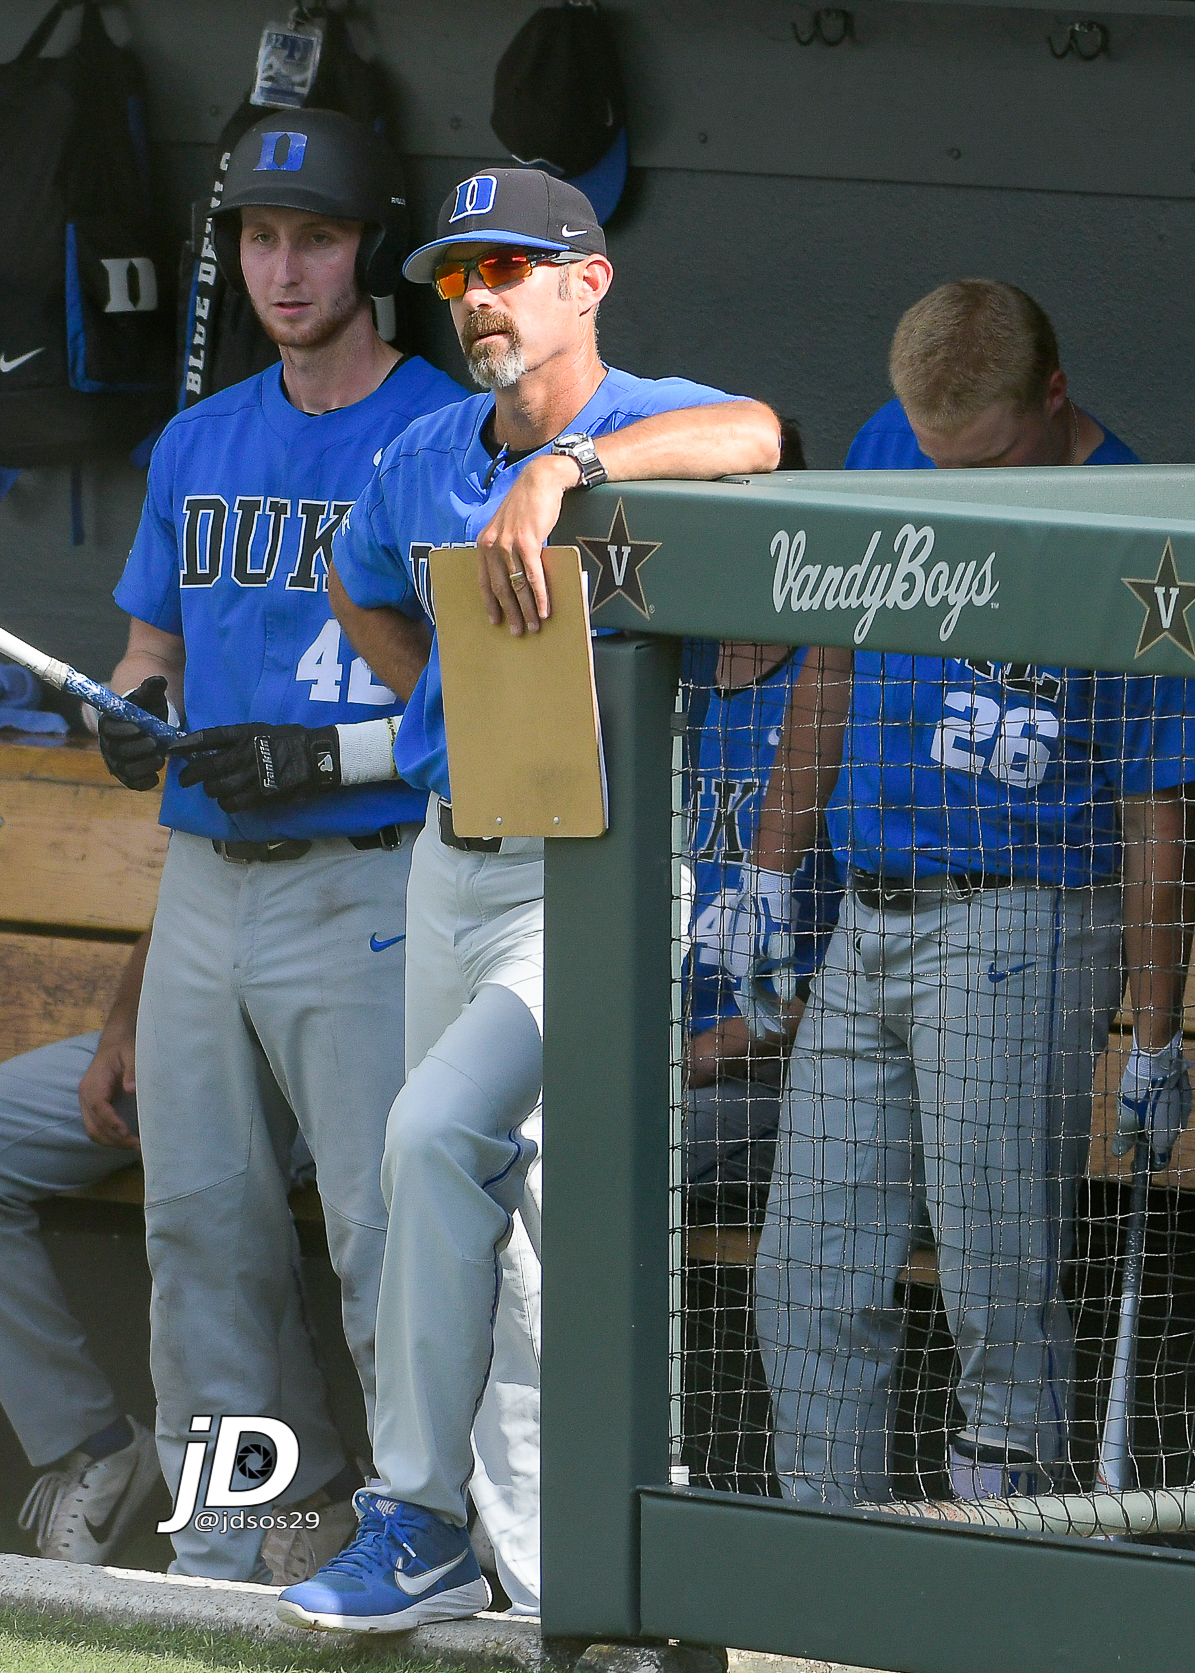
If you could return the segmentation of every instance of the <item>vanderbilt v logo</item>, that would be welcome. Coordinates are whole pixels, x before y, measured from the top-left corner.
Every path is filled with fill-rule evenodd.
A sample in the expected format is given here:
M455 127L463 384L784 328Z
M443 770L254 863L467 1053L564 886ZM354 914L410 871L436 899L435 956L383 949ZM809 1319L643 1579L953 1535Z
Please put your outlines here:
M592 613L614 598L622 597L647 619L651 613L645 597L639 571L642 566L659 548L659 543L633 541L629 535L623 502L620 498L608 534L604 537L580 538L579 544L598 570L597 582L593 589L590 608Z
M1162 639L1168 639L1195 661L1195 647L1186 619L1187 612L1195 601L1195 583L1184 583L1178 578L1171 542L1167 540L1156 576L1152 578L1122 578L1124 583L1145 608L1146 614L1135 653L1138 657Z
M608 544L607 549L614 575L615 584L618 589L623 590L626 572L633 547L629 544L620 546L613 544Z
M1154 591L1158 606L1159 615L1163 628L1166 632L1170 631L1176 605L1180 590L1177 586L1166 589L1160 586L1155 586Z

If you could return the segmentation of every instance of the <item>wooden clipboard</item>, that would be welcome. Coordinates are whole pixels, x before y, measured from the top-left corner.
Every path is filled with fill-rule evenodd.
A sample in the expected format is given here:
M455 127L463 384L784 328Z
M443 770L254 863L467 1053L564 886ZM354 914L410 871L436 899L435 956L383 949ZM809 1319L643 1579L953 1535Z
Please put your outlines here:
M488 620L478 585L478 554L475 546L433 549L429 559L441 669L454 828L462 836L598 836L607 828L606 784L594 674L588 603L588 580L576 547L548 547L542 552L552 612L537 633L514 637L504 622L495 628Z

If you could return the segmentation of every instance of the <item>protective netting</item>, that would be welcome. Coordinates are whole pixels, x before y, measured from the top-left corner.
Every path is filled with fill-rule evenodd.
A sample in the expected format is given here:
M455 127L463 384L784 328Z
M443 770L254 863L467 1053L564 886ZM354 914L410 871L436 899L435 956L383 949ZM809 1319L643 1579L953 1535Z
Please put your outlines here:
M1195 1516L1195 1346L1195 1143L1180 1132L1189 1105L1181 1041L1192 901L1183 902L1185 783L1195 779L1195 685L1174 679L1007 664L696 642L686 646L675 755L673 1478L722 1490L1024 1528L1188 1542Z

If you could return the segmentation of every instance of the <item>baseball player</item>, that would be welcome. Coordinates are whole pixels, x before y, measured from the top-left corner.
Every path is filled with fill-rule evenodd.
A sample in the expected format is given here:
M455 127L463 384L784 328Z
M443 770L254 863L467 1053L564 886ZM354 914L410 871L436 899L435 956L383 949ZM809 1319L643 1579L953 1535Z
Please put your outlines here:
M1181 1048L1181 809L1177 791L1194 738L1191 691L1179 680L858 651L850 664L827 652L821 744L829 754L845 720L842 766L826 813L831 840L850 881L837 928L798 1032L786 1086L775 1174L757 1266L757 1324L775 1412L777 1470L785 1491L800 1502L839 1505L888 1498L892 1379L903 1325L894 1290L910 1244L919 1158L937 1250L942 1299L955 1341L963 1427L950 1443L951 1480L959 1497L1001 1496L1064 1484L1073 1339L1061 1282L1070 1247L1074 1181L1082 1169L1090 1120L1092 1069L1120 994L1121 906L1136 1038L1125 1087L1141 1081L1156 1157L1166 1157L1191 1103ZM908 419L931 457L954 462L1048 463L1095 458L1103 432L1070 407L1045 314L1011 286L946 286L909 311L893 341L894 380ZM826 769L811 796L808 774L774 775L738 918L742 954L757 953L825 797ZM781 744L784 763L802 755L792 738ZM870 458L858 441L851 462Z
M147 1244L152 1276L151 1363L158 1403L157 1442L167 1486L175 1492L193 1415L255 1414L287 1420L298 1437L301 1464L284 1502L321 1494L343 1504L358 1481L313 1393L320 1387L309 1350L302 1371L282 1360L278 1336L297 1301L295 1236L287 1205L288 1163L297 1121L315 1159L331 1258L341 1282L344 1326L373 1422L373 1332L387 1212L377 1183L387 1108L403 1078L404 897L410 854L427 793L397 779L391 748L404 702L425 662L430 634L420 622L401 618L387 687L344 640L326 596L329 541L388 443L419 416L456 403L463 391L421 359L403 357L375 332L369 296L394 290L406 239L401 173L384 142L348 117L312 110L265 117L234 148L210 250L232 285L246 290L282 362L174 417L152 455L145 511L116 598L131 617L128 650L112 681L148 710L183 712L193 733L169 765L161 818L171 829L137 1030L139 1112L146 1181ZM174 1535L176 1573L263 1580L259 1529L208 1531L193 1521ZM162 745L126 723L103 719L99 738L112 771L133 789L151 788L163 763Z
M91 1565L109 1561L127 1538L160 1476L154 1436L131 1415L122 1414L110 1382L93 1360L42 1244L33 1205L46 1197L94 1184L139 1161L135 1083L136 1020L150 935L147 931L133 947L103 1030L54 1042L0 1063L0 1401L32 1464L53 1463L34 1483L20 1512L20 1526L33 1530L42 1557ZM278 1586L313 1572L342 1518L341 1510L319 1494L303 1509L320 1509L319 1526L309 1528L306 1516L267 1532L261 1558ZM301 1384L322 1423L330 1420L321 1376L310 1384L311 1342L304 1308L290 1308L278 1344L284 1386ZM300 1134L290 1157L290 1184L314 1176L314 1165Z
M686 1074L683 1169L691 1217L701 1218L713 1206L723 1220L734 1202L750 1219L770 1180L781 1093L782 1068L814 973L828 942L841 893L832 857L823 842L809 849L793 891L794 911L783 929L786 1006L782 1008L775 981L759 990L755 1036L737 1004L734 978L728 967L731 921L742 863L751 851L768 780L793 688L806 660L803 648L723 642L697 748L689 813L692 892L685 994Z
M107 1562L118 1548L160 1478L152 1434L118 1406L116 1391L92 1358L40 1236L35 1203L46 1197L97 1182L137 1161L133 1069L133 1038L138 994L149 935L134 946L104 1030L43 1046L0 1063L0 1402L31 1464L46 1467L26 1497L19 1526L34 1530L40 1555L62 1561L96 1564Z
M508 1380L492 1321L509 1275L502 1256L520 1237L537 1252L542 990L542 844L538 839L466 839L453 826L437 647L405 712L395 750L403 778L430 791L427 823L415 847L408 921L407 1080L391 1111L382 1173L390 1214L378 1317L377 1481L357 1496L361 1520L355 1541L314 1579L281 1593L279 1616L309 1627L381 1632L477 1612L489 1599L465 1530L464 1490L473 1469L469 1433L488 1380L503 1399ZM680 380L646 381L606 367L597 356L595 317L613 274L591 204L577 189L536 169L495 169L462 182L441 209L437 238L410 257L404 271L447 299L472 377L490 392L415 424L393 444L333 543L332 604L354 644L385 679L396 620L429 610L425 556L434 546L466 542L481 546L483 592L493 621L534 632L549 611L540 556L566 491L610 479L774 469L779 454L777 420L767 408ZM530 1484L527 1548L538 1557L538 1427L527 1421L517 1464Z

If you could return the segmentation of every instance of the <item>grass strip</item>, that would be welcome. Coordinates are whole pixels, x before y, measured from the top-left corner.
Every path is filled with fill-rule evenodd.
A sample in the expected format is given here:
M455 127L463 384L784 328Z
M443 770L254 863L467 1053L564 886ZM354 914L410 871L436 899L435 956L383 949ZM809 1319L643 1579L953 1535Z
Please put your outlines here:
M346 1639L330 1635L313 1635L310 1644L270 1643L240 1635L135 1624L124 1626L74 1621L64 1615L0 1607L0 1667L7 1673L354 1673L363 1669L385 1669L389 1673L417 1673L427 1673L427 1662L416 1664L399 1655L385 1636L362 1636ZM461 1673L446 1662L441 1673Z

